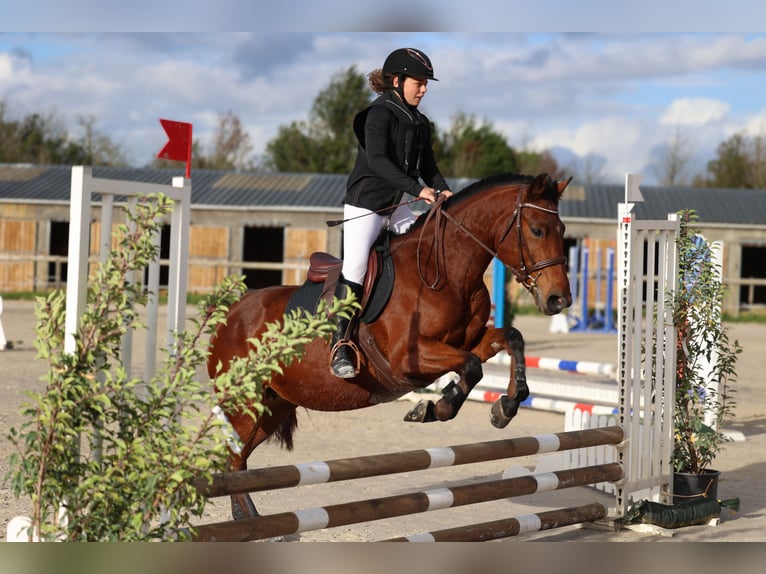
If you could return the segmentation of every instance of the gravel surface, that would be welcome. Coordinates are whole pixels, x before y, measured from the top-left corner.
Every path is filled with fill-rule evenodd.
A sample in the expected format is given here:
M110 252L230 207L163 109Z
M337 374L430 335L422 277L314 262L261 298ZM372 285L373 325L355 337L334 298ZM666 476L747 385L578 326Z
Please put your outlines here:
M489 422L489 404L468 401L454 420L444 423L416 424L401 421L413 403L402 400L362 410L330 414L299 409L294 451L288 452L267 444L257 449L249 461L250 467L288 464L452 445L564 431L564 416L559 414L525 408L505 430L494 429ZM741 497L741 510L735 514L724 510L719 526L698 526L678 529L672 537L628 531L611 532L573 526L524 536L524 540L623 542L660 541L766 541L766 494L762 485L766 469L766 395L762 392L759 353L763 353L766 325L732 324L731 336L740 341L744 350L738 362L737 415L728 428L744 433L746 441L729 443L713 465L722 472L718 498ZM613 510L613 497L588 487L581 487L335 528L306 532L283 539L289 541L373 541L600 501ZM500 478L510 467L534 468L539 461L534 457L406 473L334 484L313 485L252 496L262 515L386 496ZM9 428L20 425L19 408L28 389L40 389L47 364L37 358L34 346L34 308L31 302L5 301L1 321L8 339L14 342L14 350L0 351L0 476L5 476L10 445L5 437ZM600 333L549 333L550 319L540 316L521 316L515 324L525 334L527 355L617 363L617 335ZM0 531L4 537L9 519L28 513L28 502L15 499L4 485L0 487ZM209 507L202 523L229 520L229 500L216 499ZM139 336L133 348L142 348ZM133 368L141 369L139 358Z

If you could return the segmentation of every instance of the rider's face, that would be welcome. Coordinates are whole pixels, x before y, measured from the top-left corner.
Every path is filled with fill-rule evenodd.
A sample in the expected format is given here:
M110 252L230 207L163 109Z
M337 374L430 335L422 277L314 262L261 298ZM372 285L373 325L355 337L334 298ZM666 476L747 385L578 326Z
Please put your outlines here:
M418 106L421 100L427 91L428 79L418 78L406 76L404 80L403 91L405 102L414 107ZM395 81L398 83L398 77Z

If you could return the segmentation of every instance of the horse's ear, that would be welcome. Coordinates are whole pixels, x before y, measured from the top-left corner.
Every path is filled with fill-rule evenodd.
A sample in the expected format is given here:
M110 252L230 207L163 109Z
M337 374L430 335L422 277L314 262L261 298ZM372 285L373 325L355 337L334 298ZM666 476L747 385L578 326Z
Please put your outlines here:
M551 181L549 175L546 173L541 173L535 177L531 184L527 188L524 199L528 202L532 202L540 198L547 188Z
M564 181L557 181L557 185L559 197L561 196L563 192L569 184L572 181L573 177L571 177Z

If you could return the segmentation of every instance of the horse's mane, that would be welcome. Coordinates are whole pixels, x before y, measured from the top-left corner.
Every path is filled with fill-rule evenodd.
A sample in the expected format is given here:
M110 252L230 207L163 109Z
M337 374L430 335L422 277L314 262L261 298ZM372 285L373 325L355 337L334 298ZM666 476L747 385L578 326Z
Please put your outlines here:
M537 176L513 173L501 173L486 177L470 184L448 199L444 204L444 208L448 209L454 206L470 200L487 189L501 185L526 184L531 184ZM543 198L551 201L557 205L559 196L555 186L547 186L543 194ZM420 215L407 232L409 233L423 225L428 214L428 210Z

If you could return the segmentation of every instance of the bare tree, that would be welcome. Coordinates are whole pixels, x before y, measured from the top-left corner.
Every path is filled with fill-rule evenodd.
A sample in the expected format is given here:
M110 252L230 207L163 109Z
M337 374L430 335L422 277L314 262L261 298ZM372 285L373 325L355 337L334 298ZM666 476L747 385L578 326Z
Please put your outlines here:
M544 150L541 152L537 152L527 149L521 149L517 154L519 165L519 171L522 173L536 175L542 173L546 173L555 179L562 179L567 177L567 170L560 166L549 150Z
M766 142L764 138L763 132L754 138L752 148L752 162L751 166L752 174L751 176L754 188L761 189L766 189Z
M96 119L93 115L86 115L77 117L78 125L82 131L82 136L75 142L83 151L86 159L86 163L90 165L107 165L112 166L125 165L125 160L124 153L121 146L113 141L107 136L101 133L95 129Z
M605 158L593 153L589 153L569 168L574 174L575 180L582 183L599 183L603 177L603 168L606 162Z
M681 129L677 128L671 140L667 145L660 148L659 156L652 168L657 178L658 182L662 185L673 187L674 186L685 185L688 181L686 177L686 170L694 154L693 146L691 144L689 138L682 134Z
M250 162L249 157L253 148L249 135L244 129L239 117L230 110L224 113L219 114L219 122L214 136L212 153L210 157L210 167L217 169L223 169L244 168L248 167Z

